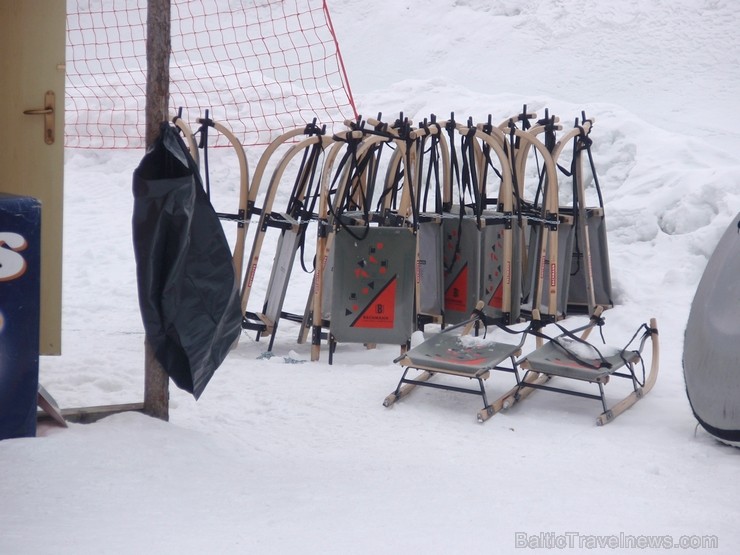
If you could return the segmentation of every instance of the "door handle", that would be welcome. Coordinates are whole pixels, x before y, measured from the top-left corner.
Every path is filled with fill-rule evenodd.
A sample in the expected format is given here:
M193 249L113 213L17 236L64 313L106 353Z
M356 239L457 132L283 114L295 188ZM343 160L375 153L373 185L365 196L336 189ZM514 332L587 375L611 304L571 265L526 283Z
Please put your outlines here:
M54 143L55 139L55 93L52 91L47 91L45 97L44 108L32 109L24 110L23 114L30 115L44 115L44 139L45 143L50 145Z

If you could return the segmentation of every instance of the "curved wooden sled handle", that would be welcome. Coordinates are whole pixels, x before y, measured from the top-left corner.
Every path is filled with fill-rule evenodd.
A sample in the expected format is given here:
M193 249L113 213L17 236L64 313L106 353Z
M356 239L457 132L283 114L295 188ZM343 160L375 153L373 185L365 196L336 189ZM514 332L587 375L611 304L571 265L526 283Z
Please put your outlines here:
M608 423L632 406L646 395L652 389L656 382L659 369L659 344L657 323L655 318L650 318L650 333L652 353L651 366L650 371L643 386L639 388L617 403L606 412L597 417L597 425L601 426Z

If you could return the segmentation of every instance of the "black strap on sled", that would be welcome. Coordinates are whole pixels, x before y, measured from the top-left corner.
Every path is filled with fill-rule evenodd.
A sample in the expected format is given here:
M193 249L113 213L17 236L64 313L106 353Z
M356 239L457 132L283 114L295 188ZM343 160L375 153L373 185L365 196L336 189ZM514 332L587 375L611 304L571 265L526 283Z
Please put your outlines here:
M473 212L476 218L477 225L480 230L481 226L482 202L475 157L475 137L476 129L470 119L468 123L468 131L461 139L461 150L463 162L462 173L462 187L463 193L466 189L472 192L473 202ZM461 210L463 203L461 199Z
M327 204L329 213L333 216L336 227L346 227L341 218L341 214L348 209L343 205L348 195L347 190L354 176L354 171L357 165L357 147L360 140L350 135L345 139L335 135L334 141L343 141L347 143L347 148L338 165L335 171L329 191L330 195L337 192L337 184L346 164L350 165L348 172L348 183L344 190L344 197L338 200L336 210L333 207L334 203L329 198Z
M412 129L409 121L405 120L402 125L399 135L405 142L405 159L404 163L406 171L410 171L412 164L412 149L415 143L416 139L412 138L411 133ZM409 202L412 212L412 227L415 233L418 229L419 219L419 209L417 201L415 188L413 180L414 176L410 175L408 192L409 196Z
M445 264L444 269L445 273L450 273L455 264L460 247L462 224L465 213L465 195L462 183L463 179L458 161L455 143L455 139L457 127L454 117L454 113L451 113L450 119L446 124L445 128L449 137L450 163L451 167L450 178L452 182L448 185L451 192L456 184L457 188L460 208L458 218L457 237L455 247L450 258L449 264ZM452 207L452 198L450 198L450 205L443 207L445 210L450 211Z
M578 210L579 198L579 194L578 181L583 178L580 173L580 159L583 148L583 139L586 135L585 130L580 124L577 117L575 121L575 126L580 129L580 133L573 139L573 151L570 172L566 172L559 164L558 166L561 171L571 178L572 188L572 204L573 228L578 229L580 221L580 210ZM575 232L574 236L573 257L576 261L575 268L572 268L570 275L575 277L581 270L581 261L583 254L580 243L580 233ZM580 199L581 203L585 199Z
M584 146L587 152L588 157L591 170L594 181L594 185L598 196L600 208L604 208L604 203L596 169L591 148L592 144L592 141L589 136L594 124L593 121L586 118L585 111L582 111L582 122L584 123L589 122L590 124L588 133L585 134L584 139Z
M516 125L511 119L509 122L509 141L504 144L507 153L511 159L512 194L515 201L515 210L520 227L522 225L523 211L523 206L524 202L520 193L519 178L517 171L516 154L519 147L519 137L516 136ZM527 128L529 127L529 121L526 117L526 104L523 113L525 123Z
M642 356L642 352L646 341L653 333L657 333L657 329L651 328L646 324L644 322L636 331L630 340L620 352L620 356L629 370L633 379L640 387L644 387L646 373L644 361ZM641 367L642 380L639 380L635 374L634 365L628 361L625 355L627 353L630 346L636 339L642 330L644 330L643 334L641 338L638 350L632 352L637 353Z
M401 114L393 125L396 132L392 137L395 141L403 141L405 144L403 164L399 163L391 179L386 183L377 203L376 211L383 222L394 221L393 216L389 213L397 211L398 193L403 186L404 177L409 177L410 183L408 192L412 214L412 227L415 232L418 228L419 209L413 180L415 176L407 173L411 168L412 149L416 143L416 139L412 138L410 121ZM387 197L391 198L389 212L384 211L382 207ZM402 220L398 216L395 220L397 224ZM392 147L392 141L387 144Z
M394 211L397 207L397 192L401 189L401 184L405 174L408 159L399 162L391 179L385 183L376 205L376 213L383 214L382 207L388 197L390 197L390 209ZM397 135L393 136L386 132L389 138L401 138L404 132L403 128L404 123L398 118L392 126L396 131ZM387 143L391 149L396 149L392 140Z
M489 203L488 191L486 186L488 177L488 169L491 168L501 180L502 176L501 174L494 165L491 158L491 147L487 141L482 141L481 150L485 162L482 168L482 172L480 178L480 183L481 211L485 209ZM482 132L488 135L492 133L493 126L491 113L489 114L486 123L482 125Z
M561 331L561 335L556 337L552 337L540 330L547 324L542 322L532 326L530 333L554 344L570 358L583 366L595 369L603 368L612 369L612 365L593 344L583 339L576 334L594 325L598 326L603 342L603 334L601 334L601 328L604 323L604 319L599 316L592 316L588 324L578 328L570 330L555 322L552 323ZM572 340L581 344L586 345L593 349L597 355L597 363L582 358L558 338L564 336Z
M320 166L319 161L324 151L322 142L319 140L309 148L305 149L287 211L290 216L301 222L317 217L314 211L320 192L320 180L315 179ZM310 271L305 264L305 233L301 232L299 237L300 261L303 271L310 274L315 268L315 257L313 263L313 267ZM316 132L320 137L324 132Z
M430 191L434 195L434 213L441 214L443 209L442 202L442 185L440 177L440 157L439 150L440 146L439 131L439 127L434 135L429 132L430 125L437 126L436 119L433 114L429 123L426 119L419 125L427 132L419 142L419 153L417 162L419 183L420 187L422 179L424 184L422 195L421 190L417 200L417 213L428 211ZM426 172L426 176L424 179L424 158L427 153L429 156L429 162ZM430 146L425 150L425 145L428 140Z
M287 213L292 217L299 220L309 219L312 217L316 199L320 191L318 182L315 191L314 186L317 169L320 165L318 162L324 150L320 140L309 147L304 149L302 160L293 187L287 209ZM322 133L318 132L315 134L320 137Z
M580 344L586 345L595 351L598 356L598 364L585 360L570 349L557 338L552 338L551 341L553 343L561 349L571 358L584 366L594 368L604 368L611 369L613 365L609 362L605 358L598 348L591 343L581 338L571 331L556 323L555 325L563 332L563 335ZM596 324L599 326L603 326L603 320Z
M485 313L483 309L476 309L473 310L473 317L483 325L484 331L483 338L486 338L487 328L491 326L495 326L510 335L524 335L537 331L540 322L535 320L530 320L525 328L518 330L511 329L508 324L510 324L507 316L492 317ZM469 323L470 319L466 322Z
M371 160L374 156L374 148L370 149L360 161L357 156L357 149L362 139L349 136L345 139L334 136L335 140L344 140L347 144L347 149L338 166L332 181L330 192L337 192L336 184L342 174L345 165L349 163L347 182L344 188L344 196L338 201L336 212L332 206L332 202L328 201L328 209L334 218L336 228L341 228L347 231L354 239L361 241L366 237L370 227L369 214L369 200L365 194L360 195L361 206L364 222L364 232L358 236L343 220L341 216L345 212L356 206L352 198L355 191L352 186L355 182L359 188L361 178Z
M577 208L578 200L578 182L583 176L579 174L580 168L579 162L583 151L586 151L589 161L592 176L594 180L594 184L597 194L600 208L603 210L604 206L603 198L593 158L591 147L593 142L589 135L593 125L592 121L586 119L585 112L582 112L581 125L576 117L575 126L580 129L580 133L574 139L573 157L571 163L571 173L563 172L572 177L573 195L573 208L574 226L577 227L580 216L580 212ZM576 275L580 270L580 266L582 254L578 232L575 235L574 254L577 263L575 268L572 270L571 275ZM587 132L584 126L587 122L591 124ZM579 201L585 204L585 198Z
M556 136L555 132L556 128L555 116L549 114L548 109L545 109L545 117L539 120L537 124L545 126L544 134L545 138L544 145L551 154L556 146ZM537 167L539 178L538 186L532 207L536 209L539 204L539 198L542 194L544 206L544 194L545 180L547 171L545 164L540 168L537 149L535 147L535 159L537 163Z
M205 188L208 199L210 200L210 184L209 169L208 146L208 129L215 124L209 117L209 110L205 109L205 114L198 132L200 137L198 148L203 150L203 162L204 174Z
M216 126L215 121L209 117L209 110L206 109L204 117L200 119L201 124L198 130L193 134L199 136L199 140L197 148L203 150L203 179L205 192L210 201L210 179L209 158L208 154L209 150L209 128ZM244 227L248 221L248 217L241 208L237 213L231 213L215 212L220 220L236 222L239 227ZM182 108L179 108L177 118L181 118Z
M450 119L446 122L445 129L449 138L448 144L450 152L450 183L444 185L448 186L450 191L454 190L454 185L457 184L459 190L461 180L457 152L455 146L456 124L453 111L450 116ZM451 208L452 198L450 198L448 207L447 205L442 208L448 212Z
M455 245L448 264L445 264L444 272L450 273L454 267L460 248L462 237L462 225L466 210L466 190L472 190L473 197L473 213L476 217L477 227L481 228L480 194L477 185L477 173L475 167L475 160L474 141L475 129L472 125L472 121L469 122L467 135L461 136L461 149L462 167L457 176L459 207L457 234ZM450 130L450 150L454 156L455 151L452 132ZM448 122L448 131L450 126Z

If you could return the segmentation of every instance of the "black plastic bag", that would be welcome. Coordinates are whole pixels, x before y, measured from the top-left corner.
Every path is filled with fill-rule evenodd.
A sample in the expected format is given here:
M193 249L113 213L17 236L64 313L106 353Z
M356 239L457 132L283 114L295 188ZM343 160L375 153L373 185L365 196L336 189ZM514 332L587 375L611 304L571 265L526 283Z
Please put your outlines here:
M175 128L163 122L159 138L146 153L133 175L133 240L137 269L139 303L146 335L158 361L177 386L199 398L213 374L223 361L240 334L242 316L232 256L220 222L205 192L195 163Z

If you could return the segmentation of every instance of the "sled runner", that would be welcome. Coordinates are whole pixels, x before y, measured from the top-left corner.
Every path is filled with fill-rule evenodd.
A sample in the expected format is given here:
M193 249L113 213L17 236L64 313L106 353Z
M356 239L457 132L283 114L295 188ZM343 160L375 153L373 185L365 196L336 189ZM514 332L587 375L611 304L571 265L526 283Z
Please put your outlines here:
M246 269L240 292L242 313L245 314L256 272L267 226L266 222L271 210L277 190L273 188L267 192L260 206L256 205L258 194L260 190L262 181L268 169L270 162L274 160L279 149L285 145L303 139L310 138L318 133L315 122L304 127L290 130L280 135L267 146L260 157L254 171L249 191L249 214L259 215L259 222L250 254L247 260Z
M178 128L187 147L189 152L193 159L197 167L200 167L199 153L197 143L192 130L188 123L182 118L183 109L180 107L177 114L172 118L171 122Z
M522 312L532 318L535 310L539 308L542 320L547 323L565 317L563 291L567 289L568 265L563 264L563 255L569 252L571 233L563 233L561 225L565 223L559 212L559 190L555 158L552 153L555 141L555 131L560 129L557 118L549 116L546 110L545 117L527 130L519 129L513 119L509 122L506 141L507 150L514 159L512 166L516 187L518 216L527 224L523 229L522 252ZM534 198L526 199L527 164L530 151L534 152L537 168L534 176L538 179ZM537 137L544 133L543 142Z
M603 198L591 150L592 141L590 135L594 122L593 118L589 119L582 113L581 124L577 118L573 132L573 154L570 174L573 181L573 196L574 200L572 208L561 208L561 213L572 214L576 230L574 245L572 251L569 286L567 290L567 312L578 312L592 314L598 305L607 310L613 306L612 297L611 278ZM585 176L583 168L584 152L588 158L590 173L598 200L598 206L589 205L586 198Z
M284 312L283 305L296 256L303 243L308 224L315 219L314 208L318 198L317 174L323 152L332 142L332 138L325 135L323 128L318 128L314 122L301 131L295 131L284 134L270 145L258 163L252 188L258 188L267 166L267 161L276 151L278 146L299 135L307 136L289 147L282 156L273 171L260 208L254 208L259 215L259 221L247 265L247 270L242 290L243 328L257 331L257 338L270 335L268 350L272 349L276 329L281 318L300 322L304 315ZM265 299L259 311L248 311L248 303L266 233L269 229L278 230L279 234L270 275L265 292ZM282 211L274 211L273 207L280 185L290 163L296 159L301 159L286 208Z
M220 220L234 222L237 226L232 253L237 283L241 283L243 270L245 245L249 223L253 210L258 186L250 190L249 169L246 154L243 147L231 130L221 123L210 118L208 109L203 118L196 118L199 128L195 133L191 128L182 118L182 108L178 108L178 114L170 120L178 129L202 177L207 195L210 201L210 181L208 161L209 137L209 129L213 129L226 139L236 155L239 168L239 196L236 211L226 213L217 211L217 215ZM201 164L200 150L203 150L203 159ZM196 135L201 139L196 141Z
M483 422L516 400L512 397L517 388L509 391L492 402L489 402L484 381L489 378L492 370L513 373L517 384L521 383L519 376L519 366L516 359L521 353L529 328L517 331L502 324L500 318L493 319L486 315L484 303L480 301L473 316L468 320L446 328L395 360L405 368L396 389L384 399L383 406L389 407L412 391L417 386L427 387L480 396L483 402L483 408L477 412L477 421ZM494 324L514 337L519 336L519 342L490 341L470 335L472 330L479 330ZM430 381L437 374L476 381L477 387L459 387L444 381ZM417 370L416 377L408 377L411 370ZM533 374L529 379L534 380Z
M582 121L576 120L573 128L556 140L555 131L561 129L556 116L549 116L546 109L545 117L527 131L529 135L544 135L543 141L559 171L572 180L571 202L558 204L558 226L557 230L559 266L557 300L557 320L572 312L592 314L598 305L605 309L613 306L611 298L611 285L603 201L591 151L591 140L589 136L594 122L582 113ZM598 206L589 206L586 197L586 175L583 170L584 154L588 157L590 172L599 202ZM530 144L523 142L517 149L517 169L515 173L523 183ZM538 171L540 181L534 202L522 200L524 213L537 208L540 191L546 181L543 172ZM529 283L533 281L534 265L530 258L529 271L525 276L524 292L526 297L530 288ZM530 248L538 242L537 216L534 217L535 235L530 234ZM572 143L572 154L569 164L564 154ZM567 188L559 186L558 191L560 195Z
M227 213L217 212L219 219L223 221L229 221L237 223L237 230L232 253L236 275L237 283L241 283L242 278L245 244L251 212L255 200L256 190L250 192L249 185L249 170L245 150L234 134L225 125L210 118L206 109L204 118L199 118L195 121L200 125L200 148L204 150L203 163L203 171L207 194L210 199L210 184L208 162L208 130L212 128L226 138L233 149L239 163L239 197L236 211Z
M597 418L597 425L604 425L632 406L652 389L657 378L659 362L659 347L656 320L651 318L649 325L642 324L627 345L621 349L607 346L599 349L587 341L588 334L595 326L604 324L599 314L602 310L598 309L587 325L570 331L558 324L553 324L563 333L553 338L518 362L526 372L514 395L513 400L529 389L539 389L597 400L601 402L603 411ZM550 383L539 383L531 381L529 373L561 379L567 379L594 384L598 387L599 394L588 393L578 389L555 386ZM621 400L609 406L605 394L605 385L613 382L612 378L622 378L630 381L634 390ZM649 338L651 342L652 358L649 374L645 374L643 351ZM630 348L642 331L638 349ZM638 377L639 367L643 377ZM582 332L582 336L575 335Z

